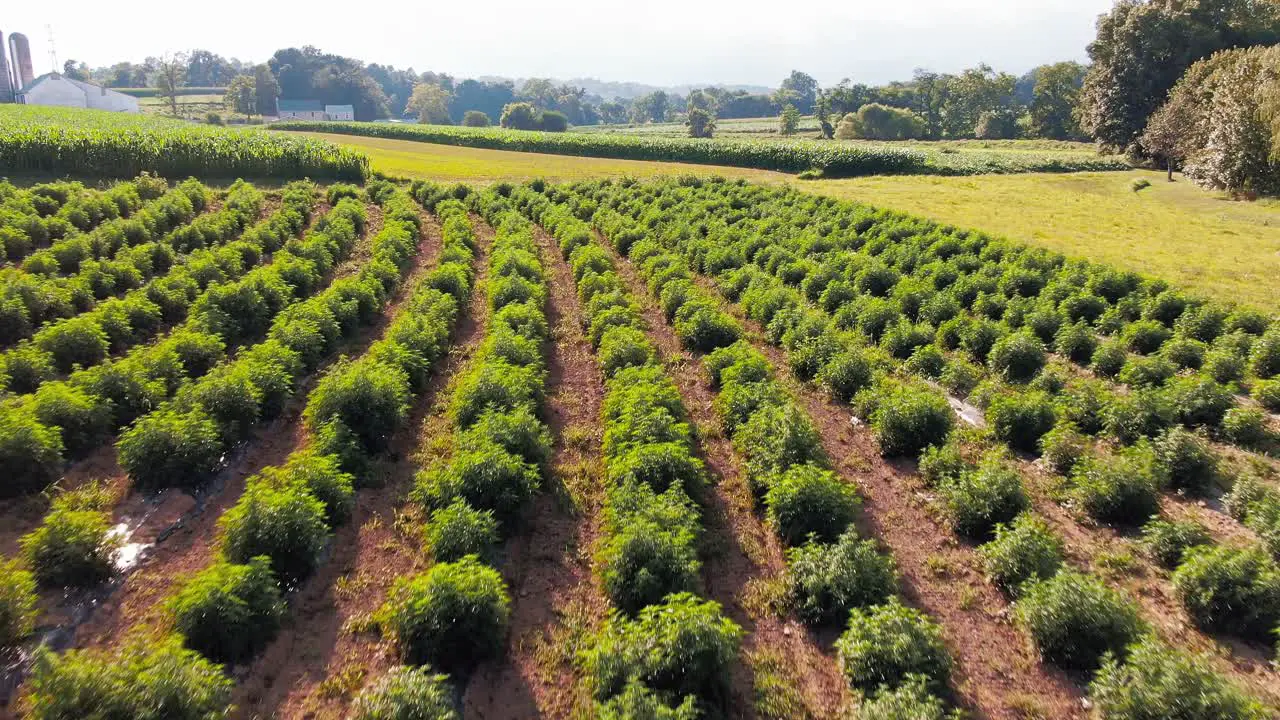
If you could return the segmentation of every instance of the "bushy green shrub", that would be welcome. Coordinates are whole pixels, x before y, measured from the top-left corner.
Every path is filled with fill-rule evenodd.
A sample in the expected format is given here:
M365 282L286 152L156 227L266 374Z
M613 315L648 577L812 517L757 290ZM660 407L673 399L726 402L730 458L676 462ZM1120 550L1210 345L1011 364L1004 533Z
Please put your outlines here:
M1125 525L1140 526L1158 511L1157 477L1147 452L1131 452L1112 457L1091 456L1078 464L1072 477L1072 493L1075 500L1085 512L1100 522Z
M105 403L87 393L82 389L66 383L51 382L43 384L35 394L31 402L32 409L39 422L48 427L60 429L62 441L68 454L74 457L83 455L96 446L106 432L110 421L110 410Z
M1155 561L1166 569L1174 569L1180 564L1189 549L1210 544L1211 538L1205 527L1193 521L1174 521L1156 520L1147 523L1142 530L1142 544Z
M522 406L507 412L487 412L469 429L463 433L459 445L465 449L478 449L490 445L496 445L532 464L540 466L547 464L551 454L551 437L549 431L528 406Z
M909 681L910 675L925 678L930 691L943 692L947 685L951 668L951 660L939 626L918 610L903 606L897 598L891 598L887 603L866 608L854 608L847 629L836 642L835 646L844 674L854 688L869 694L897 688Z
M216 424L203 410L197 409L181 412L170 409L162 409L144 417L122 434L117 446L121 465L140 486L150 488L181 487L195 487L212 477L221 462L223 447Z
M1222 384L1231 384L1240 382L1245 377L1247 365L1247 356L1239 350L1229 347L1216 345L1207 355L1203 367L1203 372L1215 381Z
M1029 332L1019 332L1007 336L998 341L991 350L989 361L991 368L1010 382L1024 383L1030 380L1044 367L1046 356L1041 340Z
M692 455L687 445L681 442L643 443L629 449L609 459L607 471L610 479L614 484L643 483L651 487L657 493L661 493L674 486L690 492L702 485L704 470L702 462Z
M1206 442L1194 434L1180 427L1174 427L1166 431L1152 443L1155 459L1164 478L1172 488L1202 494L1213 485L1217 477L1217 458Z
M873 369L865 351L857 348L851 348L834 355L819 372L816 378L834 398L842 402L848 402L859 392L871 385L873 377Z
M1160 356L1130 356L1118 374L1117 379L1122 383L1135 388L1154 388L1162 386L1177 373L1177 368L1171 362Z
M1237 407L1231 409L1224 415L1220 430L1223 437L1229 441L1245 448L1261 448L1272 438L1272 434L1267 428L1265 416L1260 410L1253 408Z
M997 457L986 459L976 472L963 473L958 477L944 483L941 487L942 494L945 498L951 523L957 533L974 540L983 540L993 533L997 525L1012 521L1027 507L1028 502L1018 470Z
M1270 555L1261 547L1240 548L1228 546L1204 546L1187 552L1182 563L1173 574L1174 587L1184 606L1196 624L1207 631L1231 633L1244 637L1260 637L1272 633L1280 621L1280 570Z
M1161 353L1163 358L1180 369L1187 370L1199 370L1203 365L1207 348L1203 342L1189 338L1179 336L1175 336L1162 346Z
M1002 590L1013 597L1019 594L1024 583L1048 578L1055 574L1063 564L1064 548L1062 540L1041 517L1025 512L1009 524L1001 524L996 527L994 539L979 548L987 576Z
M461 716L455 707L447 676L434 673L430 667L395 666L375 683L363 689L353 702L352 720L460 720Z
M801 620L813 624L825 624L843 619L852 608L881 604L897 591L896 566L891 556L882 552L874 541L860 539L855 529L848 529L833 543L811 542L788 551L787 578L791 602Z
M0 650L7 650L18 645L34 631L38 614L35 576L32 573L21 568L16 561L0 561Z
M235 663L247 659L274 636L285 610L275 578L265 557L258 557L243 565L221 562L209 567L189 579L167 605L173 616L175 629L183 636L185 646L219 663Z
M39 584L50 587L88 587L108 580L114 569L114 556L120 544L119 538L111 534L110 515L104 511L108 504L108 496L96 485L78 491L62 493L55 498L41 525L21 539L23 553Z
M841 480L835 473L810 464L794 465L770 483L765 499L769 518L783 541L791 545L797 545L812 539L822 542L832 541L841 535L852 522L860 506L860 499L855 489Z
M1251 351L1249 361L1252 372L1259 378L1270 378L1280 374L1280 324L1278 324L1266 332L1254 345Z
M36 346L48 353L58 371L62 373L70 373L77 365L86 367L98 364L105 358L109 349L109 340L105 331L92 315L87 314L57 322L38 333L35 339Z
M634 620L618 614L610 618L592 643L588 642L581 656L596 699L606 700L622 693L631 682L639 682L658 693L672 697L712 698L722 694L727 684L729 668L737 654L742 630L724 615L716 602L704 601L689 593L678 593L668 597L660 604L645 607Z
M869 418L882 454L888 456L917 455L926 447L943 443L954 425L954 414L945 397L927 387L892 384L879 390L873 389L869 391L881 393Z
M57 430L44 425L37 420L32 413L18 410L7 410L0 413L0 465L6 468L8 477L0 484L0 496L11 497L40 489L57 478L61 468L63 446Z
M1054 336L1054 346L1056 351L1078 365L1085 365L1091 363L1098 346L1098 342L1092 330L1081 322L1062 326Z
M1270 715L1258 702L1250 698L1212 669L1208 659L1166 645L1154 637L1148 636L1133 646L1123 662L1113 657L1106 661L1089 686L1089 693L1102 717L1114 720L1199 720L1209 718L1217 720L1260 720Z
M494 549L499 541L499 528L492 512L476 510L460 499L448 506L432 513L425 532L427 545L435 562L454 562L468 555L474 555L485 561L491 560Z
M188 392L183 394L183 399L200 408L218 428L223 442L228 446L247 438L259 418L262 395L249 374L247 365L238 363L218 368L189 388Z
M655 350L642 330L626 326L610 328L602 337L597 352L598 362L606 378L611 378L620 370L629 367L639 367L655 361Z
M300 485L325 506L325 521L331 528L339 526L350 518L355 506L354 476L342 469L340 458L317 451L313 448L302 452L294 453L283 468L265 468L260 475L269 481L280 486L292 483Z
M1145 355L1156 352L1172 335L1171 331L1159 322L1151 320L1140 320L1130 324L1123 334L1126 345L1130 351Z
M70 650L60 655L44 647L36 650L25 703L25 717L31 720L82 720L88 718L144 720L220 720L229 716L233 682L217 664L182 646L181 638L175 634L158 640L153 638L132 640L125 647L113 650Z
M451 673L467 673L478 663L495 655L500 651L505 638L510 602L503 580L496 570L483 564L472 555L456 562L438 564L420 575L398 579L385 606L379 611L382 626L394 635L405 661L414 665L430 664Z
M509 410L524 404L540 405L543 384L539 369L532 367L521 367L498 361L484 363L461 379L450 408L451 415L458 426L464 429L475 423L487 410Z
M783 406L770 404L759 408L734 434L734 445L747 456L748 480L756 490L764 490L773 475L796 465L823 462L825 456L821 443L821 437L806 414L790 403Z
M1096 578L1070 571L1061 571L1050 578L1024 586L1021 596L1015 606L1015 613L1019 623L1027 629L1044 659L1067 670L1090 671L1099 667L1108 653L1122 658L1128 646L1144 631L1136 605Z
M222 532L222 550L229 561L243 564L251 562L257 556L268 556L272 570L286 587L306 578L319 563L320 555L329 536L329 529L325 522L325 505L299 483L276 483L264 478L250 478L244 493L236 504L226 511L218 522Z
M1101 412L1106 430L1123 444L1133 444L1145 437L1155 437L1176 422L1177 412L1169 398L1162 392L1155 390L1140 390L1124 395L1116 395L1111 398Z
M409 384L407 375L398 368L379 363L357 361L337 365L322 378L310 396L304 416L309 427L315 428L334 420L340 421L354 433L367 453L374 454L386 448L392 434L400 425L408 408Z
M461 498L476 509L492 511L499 521L508 522L515 518L540 485L540 476L537 467L499 446L489 443L479 443L474 447L460 450L446 465L434 467L419 473L415 487L415 498L432 508L441 508Z
M1181 423L1190 427L1214 427L1220 424L1226 412L1235 405L1235 399L1230 389L1209 379L1193 377L1175 379L1170 383L1167 390L1168 398Z
M893 689L885 688L871 697L864 699L859 707L857 715L858 720L946 720L955 716L947 712L944 703L931 691L928 679L917 675L909 675L902 684Z
M1091 368L1102 377L1113 378L1118 375L1128 359L1126 351L1119 341L1114 340L1098 345L1091 358Z
M654 691L637 680L630 680L623 691L604 702L597 702L594 709L598 720L699 720L701 713L693 696L686 696L679 700L679 704L674 706L668 704Z
M1263 407L1273 413L1280 413L1280 379L1259 381L1254 384L1251 396Z
M1050 469L1061 475L1070 475L1076 465L1090 449L1089 439L1069 420L1061 420L1053 428L1040 439L1040 448L1042 456Z
M1056 419L1053 401L1049 395L1040 391L1003 393L993 398L986 409L986 416L994 435L1014 449L1026 452L1036 452L1039 448L1041 438L1053 429Z
M692 590L696 587L700 566L697 544L700 528L697 510L686 494L678 486L658 495L649 485L633 484L610 488L606 508L606 523L610 531L600 548L598 556L605 593L622 612L635 613L641 608L658 602L669 593Z

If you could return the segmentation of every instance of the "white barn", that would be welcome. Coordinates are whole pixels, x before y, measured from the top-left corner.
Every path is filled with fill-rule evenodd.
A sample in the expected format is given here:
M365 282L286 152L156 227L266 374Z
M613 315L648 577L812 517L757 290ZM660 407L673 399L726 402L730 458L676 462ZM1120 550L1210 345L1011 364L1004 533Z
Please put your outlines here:
M329 121L354 121L354 110L353 105L347 104L345 105L325 105L325 119Z
M140 113L138 98L89 83L70 79L57 73L48 73L37 78L17 93L17 102L32 105L63 106L96 109L118 112Z

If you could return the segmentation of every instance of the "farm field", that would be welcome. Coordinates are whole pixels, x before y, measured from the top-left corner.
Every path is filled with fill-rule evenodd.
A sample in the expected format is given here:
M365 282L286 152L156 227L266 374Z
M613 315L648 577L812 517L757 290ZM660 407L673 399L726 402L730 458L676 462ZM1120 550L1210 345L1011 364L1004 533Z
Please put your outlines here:
M1267 584L1280 573L1280 322L1269 308L1197 298L1184 286L824 194L863 191L856 181L698 179L676 166L635 179L634 168L564 157L579 181L509 183L533 166L506 154L453 161L459 172L496 172L485 185L430 181L216 186L144 175L117 183L0 183L0 236L5 242L0 414L0 646L57 645L17 655L0 682L11 713L40 720L81 717L104 705L138 718L160 691L187 717L376 718L411 694L430 717L630 717L659 708L731 717L824 718L908 708L918 717L1087 718L1086 701L1105 717L1132 702L1205 703L1204 717L1271 717L1280 707L1272 631L1280 626L1280 603ZM1154 193L1138 200L1195 203Z
M936 149L927 144L853 142L741 137L698 139L651 134L561 133L504 129L396 123L290 121L273 125L272 130L334 133L468 147L565 155L731 166L796 173L811 171L833 178L890 174L963 175L1044 172L1109 171L1129 169L1123 158L1078 151L987 148L959 143Z
M178 113L179 117L204 122L208 113L216 113L226 118L227 114L227 109L222 95L182 95L177 98ZM139 101L139 106L143 114L167 117L171 117L169 104L166 98L160 97L141 97Z
M393 176L463 183L523 182L538 176L552 182L600 177L649 177L686 173L707 173L771 184L786 184L801 190L892 209L1041 246L1076 257L1089 258L1165 278L1210 297L1243 301L1272 310L1280 310L1280 293L1273 292L1268 279L1280 276L1280 204L1276 201L1234 202L1184 181L1168 184L1160 172L1136 170L1114 173L1031 174L948 178L927 176L885 176L802 182L787 174L741 168L700 166L502 151L333 134L302 134L360 150L369 156L375 170ZM1132 181L1146 178L1152 186L1138 193L1132 191Z

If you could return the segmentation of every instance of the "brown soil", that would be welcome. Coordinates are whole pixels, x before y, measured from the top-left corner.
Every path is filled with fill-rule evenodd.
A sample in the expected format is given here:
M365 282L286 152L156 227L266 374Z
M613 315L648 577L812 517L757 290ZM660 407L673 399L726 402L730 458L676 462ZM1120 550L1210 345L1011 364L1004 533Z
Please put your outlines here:
M475 292L469 307L459 317L451 350L415 402L404 428L394 437L388 457L375 471L376 482L358 491L354 518L339 529L331 544L332 555L290 600L291 610L284 628L250 666L237 669L238 683L234 699L238 717L339 718L360 687L384 674L396 661L395 649L375 632L363 632L368 617L382 605L395 579L422 571L431 563L422 546L420 515L415 508L405 507L405 498L422 463L422 454L447 426L448 382L466 365L482 338L487 307L483 293ZM424 214L424 245L432 247L431 257L438 256L440 234L438 225ZM477 268L483 274L490 236L479 232Z
M754 499L746 481L745 470L728 437L722 433L712 405L715 395L697 357L681 348L678 339L631 264L614 254L614 261L622 278L640 301L651 335L665 359L668 371L679 388L699 436L702 457L708 468L712 486L699 499L704 511L703 524L706 531L704 577L708 596L720 603L745 632L742 661L734 667L731 678L730 717L757 718L754 699L761 669L753 659L764 653L779 658L786 675L777 679L790 688L785 698L774 697L775 704L789 705L793 718L829 718L845 713L856 702L839 672L834 652L793 617L779 617L769 610L767 597L784 577L786 566L781 542L756 513Z
M746 319L735 305L722 305L747 328L749 340L773 364L778 379L813 420L836 472L857 485L864 500L858 527L864 535L877 538L887 546L897 563L904 597L941 624L955 663L951 679L956 702L976 718L1023 718L1030 712L1053 718L1086 718L1082 688L1066 674L1041 662L1025 635L1011 623L1009 602L985 579L974 547L959 542L931 503L913 463L882 459L868 427L854 425L848 408L830 400L826 395L799 383L790 374L784 352L766 341L758 324ZM705 277L695 278L714 298L719 295Z
M499 660L481 666L470 681L464 699L464 716L479 718L567 717L588 711L590 700L574 671L573 643L565 640L599 624L609 608L591 566L591 552L599 535L600 491L598 469L602 436L599 419L604 385L590 344L584 335L583 313L576 295L573 277L551 238L539 230L538 239L550 291L547 311L553 339L547 344L548 382L545 415L553 437L553 451L546 486L537 496L521 534L508 543L504 574L513 599L506 654Z

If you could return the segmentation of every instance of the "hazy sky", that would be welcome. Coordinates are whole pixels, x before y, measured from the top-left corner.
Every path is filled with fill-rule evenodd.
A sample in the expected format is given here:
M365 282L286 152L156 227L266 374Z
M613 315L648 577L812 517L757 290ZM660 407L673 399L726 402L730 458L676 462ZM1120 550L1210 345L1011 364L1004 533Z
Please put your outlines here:
M1097 15L1110 9L1113 0L813 0L763 2L712 0L487 0L473 3L450 0L348 0L311 3L235 0L191 4L164 0L4 0L0 8L0 32L23 32L30 38L37 75L50 69L48 29L52 25L59 63L71 57L96 66L200 47L228 56L263 61L278 48L311 44L326 51L399 67L441 71L464 77L481 75L583 77L656 84L745 83L775 86L792 68L805 70L826 86L846 77L870 84L906 78L916 66L951 72L982 62L1017 74L1041 63L1067 59L1084 60Z

